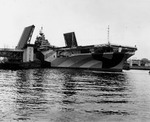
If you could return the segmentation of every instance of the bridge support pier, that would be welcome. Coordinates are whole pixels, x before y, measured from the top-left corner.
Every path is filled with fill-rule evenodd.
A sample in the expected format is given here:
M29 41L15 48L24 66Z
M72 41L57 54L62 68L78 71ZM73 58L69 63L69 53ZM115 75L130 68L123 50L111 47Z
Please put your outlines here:
M34 51L33 53L34 50L33 45L26 45L28 46L24 49L23 58L23 62L29 62L34 61Z

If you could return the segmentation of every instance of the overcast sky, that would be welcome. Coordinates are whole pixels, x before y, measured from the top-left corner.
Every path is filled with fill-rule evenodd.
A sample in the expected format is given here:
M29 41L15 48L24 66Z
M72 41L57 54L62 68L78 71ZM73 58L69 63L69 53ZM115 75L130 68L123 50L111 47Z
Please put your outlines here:
M43 27L43 31L46 37L52 45L61 46L65 46L63 35L63 33L71 32L75 32L78 43L78 45L92 45L104 43L107 43L107 28L109 24L110 30L109 36L110 43L117 44L132 46L137 46L138 50L132 58L146 58L150 59L150 0L0 0L0 33L1 36L0 41L0 47L7 47L11 48L16 46L18 42L23 31L24 27L34 24L35 28L31 43L34 43L35 39L38 34L41 27Z

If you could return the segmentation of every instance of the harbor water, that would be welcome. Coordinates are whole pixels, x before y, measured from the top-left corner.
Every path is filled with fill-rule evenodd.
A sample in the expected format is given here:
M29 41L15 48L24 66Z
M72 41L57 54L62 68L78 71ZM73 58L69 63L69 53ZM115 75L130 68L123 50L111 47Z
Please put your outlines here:
M122 72L104 72L98 71L62 69L31 69L27 70L18 70L14 71L8 70L0 70L0 122L111 122L150 122L150 74L145 70L125 70Z

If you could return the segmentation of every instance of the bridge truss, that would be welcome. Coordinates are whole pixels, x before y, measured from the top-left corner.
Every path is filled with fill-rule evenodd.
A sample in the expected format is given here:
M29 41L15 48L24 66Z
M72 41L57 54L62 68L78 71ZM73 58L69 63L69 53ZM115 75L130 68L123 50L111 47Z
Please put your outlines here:
M7 57L9 59L14 59L19 60L20 58L20 61L23 57L23 50L17 50L7 49L3 48L5 49L0 49L0 57Z

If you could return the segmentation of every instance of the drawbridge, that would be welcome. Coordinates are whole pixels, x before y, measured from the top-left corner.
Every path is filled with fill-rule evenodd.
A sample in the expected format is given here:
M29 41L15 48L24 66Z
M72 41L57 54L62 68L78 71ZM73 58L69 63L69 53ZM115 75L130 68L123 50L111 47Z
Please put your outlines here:
M20 61L23 57L24 47L25 49L26 45L30 43L31 39L35 26L34 25L30 25L32 26L29 26L25 28L24 29L20 39L18 43L18 44L15 49L5 48L0 48L0 57L7 57L9 59L18 59L16 60L20 59Z

